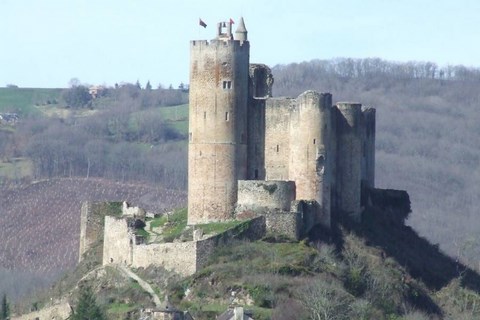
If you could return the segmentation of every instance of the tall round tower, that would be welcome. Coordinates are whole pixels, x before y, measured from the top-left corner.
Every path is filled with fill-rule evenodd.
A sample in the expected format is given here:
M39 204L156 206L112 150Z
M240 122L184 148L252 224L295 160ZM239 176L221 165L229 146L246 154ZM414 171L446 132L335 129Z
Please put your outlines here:
M338 111L336 124L337 126L337 159L336 168L337 208L344 214L346 214L358 221L361 219L361 181L362 175L361 171L362 157L363 128L361 104L357 103L341 102L337 104Z
M319 218L328 228L330 225L330 190L332 175L330 162L332 157L331 150L331 120L332 98L330 93L318 93L314 91L306 91L299 96L296 100L297 103L291 113L290 132L290 151L289 178L295 181L296 185L296 198L304 200L316 200L321 206L322 212L319 212Z
M188 224L198 224L232 219L237 197L237 181L246 178L247 156L247 111L249 64L249 43L246 36L247 32L242 18L240 25L241 29L236 32L237 39L233 39L231 22L222 22L217 25L217 37L210 41L191 41L190 87L189 102L188 199Z

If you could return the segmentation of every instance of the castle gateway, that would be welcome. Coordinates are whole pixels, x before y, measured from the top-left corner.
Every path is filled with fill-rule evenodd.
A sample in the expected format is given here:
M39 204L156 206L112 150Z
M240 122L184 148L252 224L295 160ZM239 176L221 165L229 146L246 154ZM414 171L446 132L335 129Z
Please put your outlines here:
M342 102L332 106L332 94L307 91L296 98L272 98L273 77L270 68L262 64L250 64L247 31L242 17L234 34L231 21L222 22L217 25L216 39L191 41L188 170L188 223L192 225L233 219L262 214L267 216L267 225L274 229L281 219L286 223L313 225L319 223L329 227L332 219L348 216L359 221L362 208L362 190L374 187L375 146L375 108L362 108L360 103Z

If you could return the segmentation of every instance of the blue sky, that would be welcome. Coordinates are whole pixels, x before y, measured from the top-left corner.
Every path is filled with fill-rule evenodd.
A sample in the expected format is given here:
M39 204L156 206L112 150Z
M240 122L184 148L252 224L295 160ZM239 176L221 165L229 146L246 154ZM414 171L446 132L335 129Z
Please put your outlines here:
M254 0L220 1L184 0L0 0L0 29L2 33L0 51L0 86L16 84L22 87L67 87L71 78L78 78L82 83L111 85L115 83L140 81L144 85L149 79L153 86L188 83L189 41L195 39L210 39L215 37L215 23L233 18L236 22L243 15L248 30L251 49L251 62L259 62L271 65L339 57L351 57L355 58L374 57L396 61L432 61L441 66L449 64L480 65L480 0L308 0ZM199 16L208 24L206 30L198 26Z

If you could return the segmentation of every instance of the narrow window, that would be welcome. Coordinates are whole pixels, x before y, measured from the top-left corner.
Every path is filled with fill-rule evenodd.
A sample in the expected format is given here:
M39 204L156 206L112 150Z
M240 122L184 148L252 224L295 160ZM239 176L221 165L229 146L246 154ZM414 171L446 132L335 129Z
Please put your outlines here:
M315 146L316 142L316 139L313 139L313 143Z
M191 143L192 139L192 134L190 131L189 136L189 140Z
M229 121L229 112L226 112L225 115L225 121Z
M279 150L279 145L276 145L276 151L278 154Z
M206 112L204 112L204 119L206 119Z
M232 81L223 81L223 89L231 89L232 87Z

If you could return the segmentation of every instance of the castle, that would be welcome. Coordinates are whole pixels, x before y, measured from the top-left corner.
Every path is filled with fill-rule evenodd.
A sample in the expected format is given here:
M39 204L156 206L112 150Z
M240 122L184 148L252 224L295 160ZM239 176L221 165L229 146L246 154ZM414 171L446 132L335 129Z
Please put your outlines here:
M188 167L188 222L192 237L173 241L146 240L139 230L151 230L144 210L129 207L125 202L119 213L110 215L104 213L105 204L84 204L82 211L80 257L103 237L102 265L121 264L136 267L159 265L184 275L193 274L204 266L217 245L234 237L258 239L271 232L297 239L305 237L314 226L321 225L329 229L333 222L347 218L360 222L362 209L374 197L375 133L375 109L361 107L358 103L339 103L332 105L332 94L307 91L296 98L272 98L273 77L270 69L262 64L249 64L249 43L243 18L233 36L231 22L219 22L216 39L209 41L191 41L191 56ZM202 224L245 219L247 225L240 225L220 235L203 234ZM151 238L157 238L158 232Z
M312 226L319 223L329 228L332 220L348 216L358 221L361 217L363 191L374 187L375 149L375 108L362 108L360 103L342 102L332 105L332 94L307 91L296 98L272 98L273 77L271 71L265 64L249 64L249 43L243 17L233 35L231 21L217 24L217 37L210 41L191 41L188 170L188 224L193 225L221 221L261 214L267 216L267 227L274 231L280 219L286 224L293 224L293 235L299 236Z

